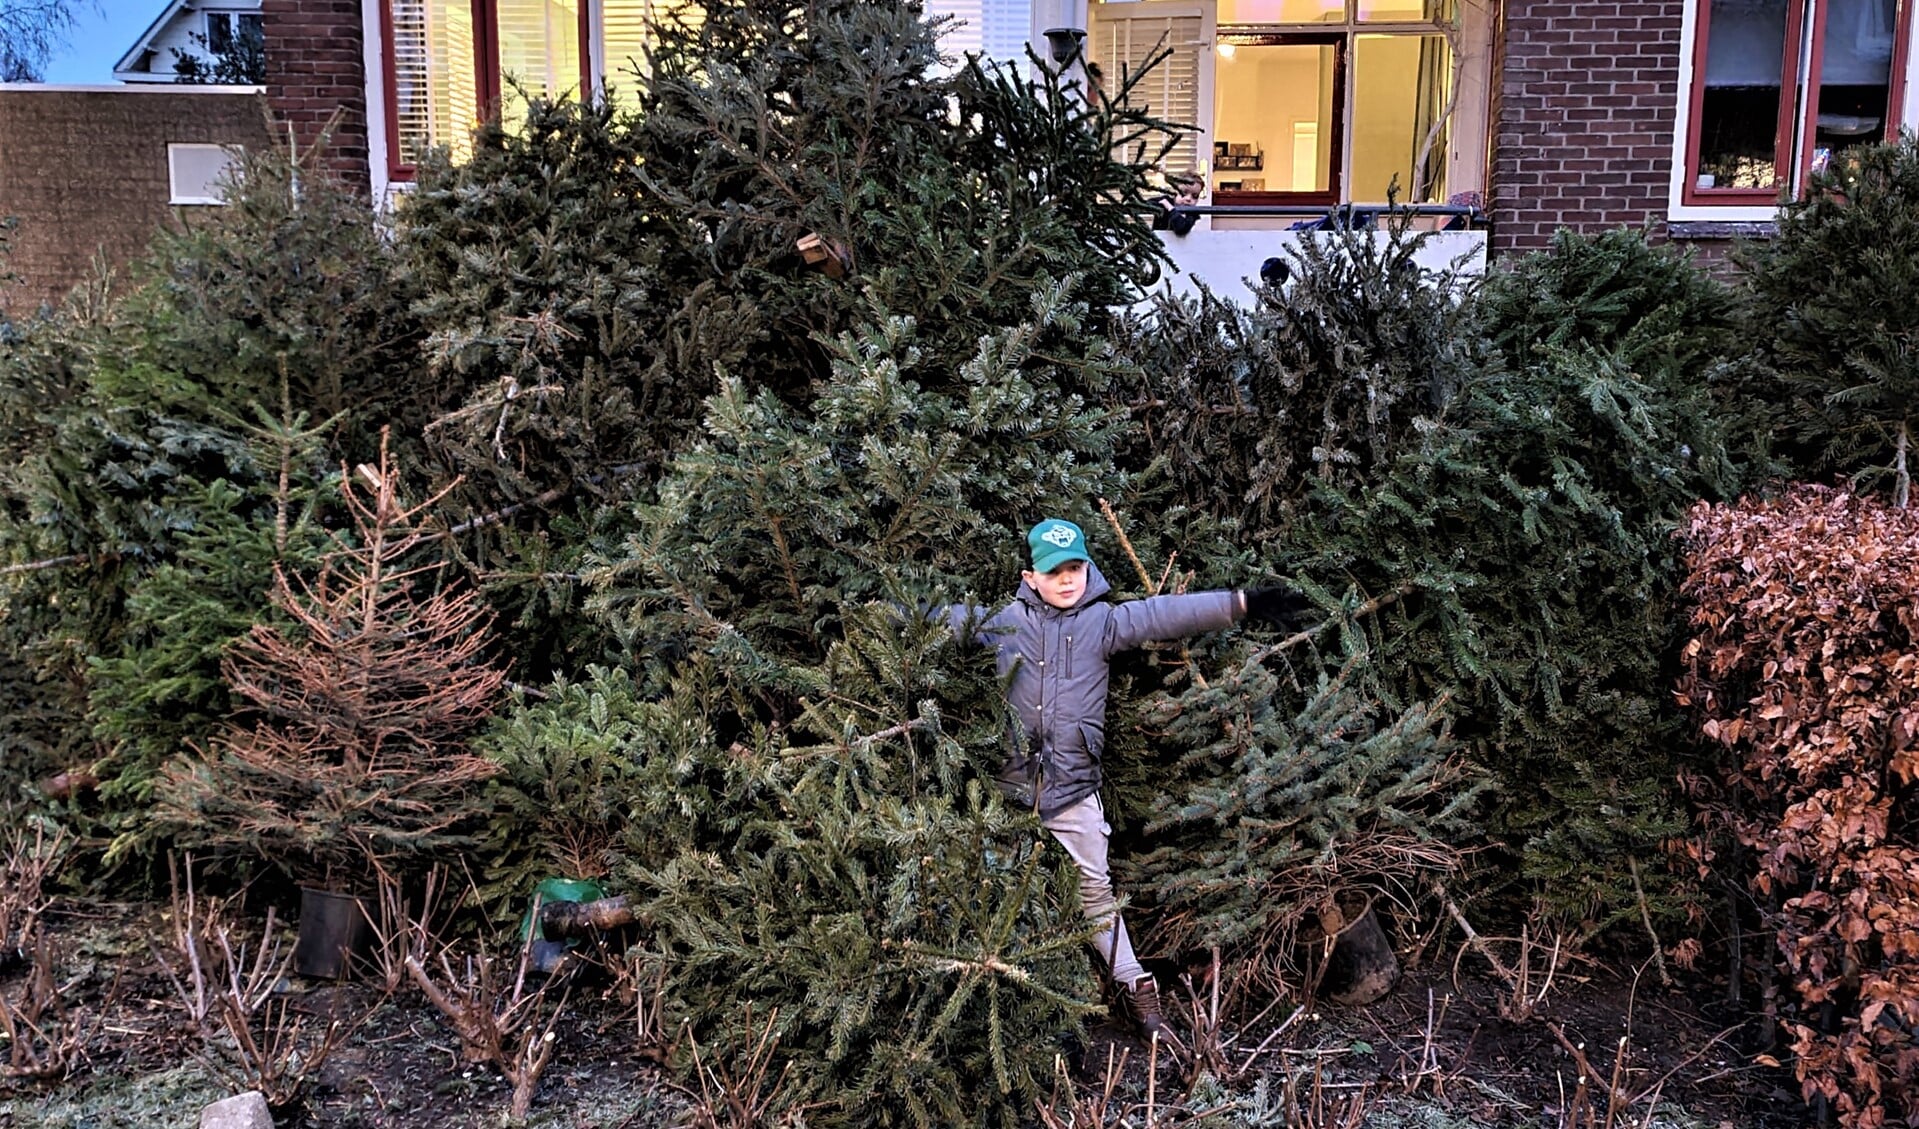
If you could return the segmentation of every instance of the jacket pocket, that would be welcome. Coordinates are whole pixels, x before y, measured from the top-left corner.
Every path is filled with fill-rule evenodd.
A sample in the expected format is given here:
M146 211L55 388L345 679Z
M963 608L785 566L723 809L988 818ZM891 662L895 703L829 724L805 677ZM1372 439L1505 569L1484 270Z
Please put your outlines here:
M1074 648L1072 635L1067 633L1064 637L1064 644L1062 660L1062 675L1064 680L1070 681L1073 677L1074 665L1073 660Z
M1103 730L1083 722L1076 725L1080 746L1088 760L1096 763L1103 759Z

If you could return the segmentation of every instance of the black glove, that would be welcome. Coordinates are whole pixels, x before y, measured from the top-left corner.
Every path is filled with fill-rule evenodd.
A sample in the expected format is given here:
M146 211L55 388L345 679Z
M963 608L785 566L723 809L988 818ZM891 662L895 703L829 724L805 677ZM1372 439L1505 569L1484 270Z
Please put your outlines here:
M1283 586L1270 586L1243 590L1246 618L1261 621L1283 630L1293 630L1302 625L1306 614L1312 606L1307 598L1299 592Z

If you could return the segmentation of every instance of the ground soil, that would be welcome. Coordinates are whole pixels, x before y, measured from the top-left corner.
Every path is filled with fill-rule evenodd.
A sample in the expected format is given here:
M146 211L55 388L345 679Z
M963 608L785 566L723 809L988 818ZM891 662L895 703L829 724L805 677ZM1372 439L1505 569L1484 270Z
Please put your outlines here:
M1155 1053L1112 1023L1095 1026L1069 1056L1078 1093L1097 1096L1109 1068L1119 1081L1104 1124L1141 1124L1151 1062L1155 1110L1162 1124L1453 1126L1653 1126L1758 1129L1807 1123L1789 1073L1762 1063L1763 1031L1715 1002L1722 993L1701 982L1661 986L1656 975L1585 962L1559 970L1530 1016L1515 1016L1511 989L1473 961L1448 956L1410 972L1394 993L1366 1008L1275 1006L1255 1023L1207 1025L1208 986L1200 975L1197 1002L1169 992L1182 1043ZM170 930L163 905L65 906L48 915L56 982L85 1053L67 1077L0 1077L0 1128L107 1129L195 1126L202 1106L243 1086L219 1048L194 1031L161 959ZM271 993L310 1038L337 1017L353 1028L278 1117L282 1126L448 1129L503 1125L510 1089L493 1067L467 1061L445 1018L410 986L389 994L367 979L337 984L286 977ZM529 1125L581 1128L680 1124L700 1100L675 1086L639 1039L632 997L590 969L571 981ZM0 968L0 993L18 1004L26 991L33 964L16 956ZM1199 1123L1190 1116L1209 1108L1226 1111ZM1591 1070L1582 1089L1579 1053Z

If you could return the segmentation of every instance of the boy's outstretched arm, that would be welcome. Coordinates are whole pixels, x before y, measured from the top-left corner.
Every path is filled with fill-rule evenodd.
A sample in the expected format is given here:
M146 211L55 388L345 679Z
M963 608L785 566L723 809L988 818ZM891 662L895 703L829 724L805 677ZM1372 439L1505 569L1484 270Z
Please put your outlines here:
M1310 606L1304 596L1288 588L1275 586L1240 590L1218 590L1191 594L1156 596L1115 605L1108 643L1108 653L1134 648L1148 641L1173 639L1224 628L1242 618L1252 618L1284 628L1298 623Z
M1217 590L1206 592L1148 597L1114 605L1105 647L1109 654L1134 648L1150 641L1175 639L1229 627L1245 613L1241 593L1235 590Z

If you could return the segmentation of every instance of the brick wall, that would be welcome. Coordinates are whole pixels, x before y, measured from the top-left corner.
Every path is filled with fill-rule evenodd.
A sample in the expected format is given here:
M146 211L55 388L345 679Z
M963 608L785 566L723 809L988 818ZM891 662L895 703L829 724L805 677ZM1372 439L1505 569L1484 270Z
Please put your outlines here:
M314 145L336 112L340 114L318 163L361 192L370 191L363 23L360 0L263 0L262 14L266 53L266 85L275 116L291 126L303 153Z
M1499 47L1492 179L1493 253L1525 252L1545 246L1561 225L1590 231L1652 222L1655 235L1662 235L1670 182L1672 138L1678 115L1679 44L1684 0L1611 0L1574 4L1536 0L1506 0Z
M56 300L89 273L96 252L116 267L142 253L160 225L177 222L194 209L170 206L168 143L234 144L256 149L269 143L260 95L169 85L66 89L19 86L0 89L0 215L19 218L7 266L20 279L0 285L0 311L27 315L42 302Z

